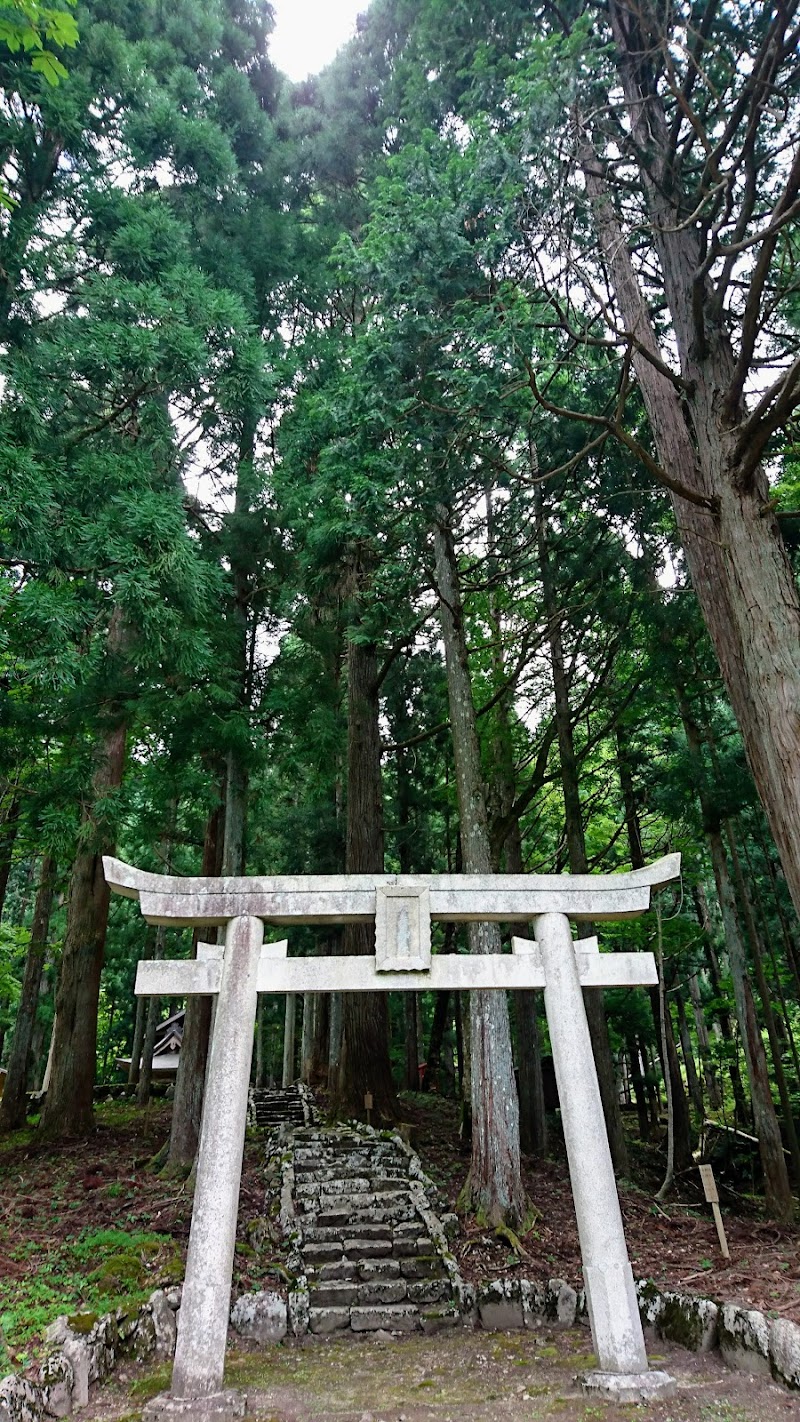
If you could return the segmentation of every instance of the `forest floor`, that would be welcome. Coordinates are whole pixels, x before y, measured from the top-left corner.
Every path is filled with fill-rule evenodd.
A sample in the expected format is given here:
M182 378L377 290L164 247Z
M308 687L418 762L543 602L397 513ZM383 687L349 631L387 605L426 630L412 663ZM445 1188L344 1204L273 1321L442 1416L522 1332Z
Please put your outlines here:
M86 1141L55 1144L38 1141L34 1128L0 1141L0 1370L23 1367L38 1353L44 1326L59 1314L89 1307L94 1312L147 1297L154 1287L181 1278L191 1215L191 1192L185 1183L163 1179L147 1167L168 1136L170 1105L157 1101L143 1112L128 1104L111 1103L98 1107L95 1133ZM722 1205L732 1258L722 1260L709 1207L703 1203L696 1172L662 1205L653 1201L660 1167L658 1157L636 1156L638 1183L621 1182L620 1195L634 1274L653 1278L657 1284L743 1304L800 1322L800 1232L764 1223L749 1200L738 1200L736 1212ZM525 1170L527 1192L540 1214L522 1241L522 1256L467 1217L454 1247L464 1276L476 1281L494 1277L562 1278L580 1287L580 1258L569 1179L563 1154L554 1140L554 1160ZM285 1277L281 1242L266 1217L262 1165L263 1137L248 1132L242 1183L234 1291L282 1287ZM463 1184L469 1160L459 1144L455 1106L438 1096L403 1097L403 1111L426 1169L453 1205Z
M541 1331L491 1334L462 1329L432 1337L377 1334L308 1338L248 1352L239 1344L227 1353L225 1383L246 1393L251 1422L788 1422L797 1417L797 1397L764 1377L755 1378L728 1370L718 1355L697 1356L677 1347L650 1349L651 1366L667 1370L677 1383L677 1395L663 1401L622 1406L581 1393L574 1374L593 1365L587 1328L561 1329L543 1327ZM143 1404L169 1386L170 1367L122 1365L104 1385L94 1390L83 1422L141 1422Z

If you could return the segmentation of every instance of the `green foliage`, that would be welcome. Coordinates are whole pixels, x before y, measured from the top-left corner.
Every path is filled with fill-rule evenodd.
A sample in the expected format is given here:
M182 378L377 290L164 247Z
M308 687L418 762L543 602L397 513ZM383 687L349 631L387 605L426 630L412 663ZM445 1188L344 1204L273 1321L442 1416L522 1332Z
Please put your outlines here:
M157 1287L179 1280L182 1269L181 1258L169 1236L113 1229L83 1231L72 1241L49 1249L47 1274L34 1267L42 1246L38 1241L10 1243L9 1257L18 1268L6 1285L0 1322L8 1347L16 1354L18 1363L25 1360L25 1346L59 1314L80 1315L89 1320L118 1307L136 1307Z

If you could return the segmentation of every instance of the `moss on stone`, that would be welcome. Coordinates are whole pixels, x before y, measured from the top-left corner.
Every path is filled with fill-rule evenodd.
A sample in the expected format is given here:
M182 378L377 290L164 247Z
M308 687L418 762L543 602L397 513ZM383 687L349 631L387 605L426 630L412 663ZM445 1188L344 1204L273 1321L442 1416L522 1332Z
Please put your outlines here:
M88 1335L97 1323L100 1316L96 1313L90 1312L80 1312L67 1317L67 1324L71 1331L80 1335Z

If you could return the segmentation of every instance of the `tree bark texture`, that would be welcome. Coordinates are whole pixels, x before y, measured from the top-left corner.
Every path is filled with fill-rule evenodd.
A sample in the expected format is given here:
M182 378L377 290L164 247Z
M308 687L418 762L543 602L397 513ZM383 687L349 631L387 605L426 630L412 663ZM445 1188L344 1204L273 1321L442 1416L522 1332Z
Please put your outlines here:
M384 847L377 657L376 646L353 638L347 645L348 729L348 768L345 873L384 872ZM373 1119L397 1120L399 1114L389 1056L389 1025L387 993L342 993L341 1036L338 1072L334 1089L334 1108L337 1115L366 1119L365 1094L373 1095ZM345 924L343 950L345 954L373 955L375 930L372 923Z
M692 1162L690 1116L675 1041L671 1015L668 1009L662 1016L662 995L659 988L653 987L648 990L652 1009L659 1054L665 1085L669 1077L670 1098L674 1144L674 1168L678 1173L690 1169ZM663 1056L666 1049L666 1062Z
M749 980L745 945L740 926L734 889L731 881L718 815L707 790L702 759L702 737L687 700L684 688L680 684L677 689L678 703L690 754L695 765L699 799L707 836L730 965L736 1011L748 1073L755 1131L757 1137L764 1176L766 1209L772 1217L782 1222L789 1222L795 1212L779 1126L771 1092L766 1057Z
M55 858L47 853L42 862L27 954L4 1091L0 1103L0 1132L15 1130L25 1125L27 1104L27 1084L31 1058L31 1049L47 945L49 925L53 902L56 876Z
M612 0L609 10L634 143L651 222L650 235L657 254L683 382L682 394L670 379L613 201L603 165L587 142L580 156L600 246L611 276L624 326L634 342L631 357L648 415L661 468L677 483L670 493L691 576L741 734L754 780L781 859L794 906L800 914L800 631L800 599L775 515L763 466L751 463L753 442L740 438L747 416L736 374L737 360L724 318L701 276L703 259L696 225L685 221L680 198L663 163L669 150L668 122L659 95L650 91L645 75L647 59L629 38L637 32L638 6Z
M0 918L2 918L11 868L13 861L13 851L19 827L21 806L21 798L15 794L10 803L0 823Z
M697 972L692 972L689 977L689 988L694 1017L698 1043L698 1048L709 1105L714 1110L720 1109L722 1102L722 1097L712 1060L710 1042Z
M142 1107L149 1103L151 1095L153 1058L157 1032L162 1008L161 997L151 996L147 1003L146 1021L136 1096L137 1106ZM155 960L163 959L166 935L166 931L163 925L159 925L156 932L153 954Z
M125 759L126 727L120 723L102 734L98 742L90 799L83 810L80 848L73 864L68 895L67 917L56 1003L52 1072L39 1126L44 1135L55 1138L87 1134L93 1125L92 1097L95 1077L99 991L106 936L110 893L103 874L102 855L113 851L113 839L104 821L105 801L122 783Z
M520 1168L519 1107L514 1077L508 1005L504 993L478 992L471 993L472 1161L462 1200L489 1223L519 1224L525 1216L526 1203ZM435 567L445 657L459 812L464 872L488 874L492 871L485 791L476 726L456 554L446 509L439 509L434 534ZM500 926L488 922L467 926L471 953L501 952Z

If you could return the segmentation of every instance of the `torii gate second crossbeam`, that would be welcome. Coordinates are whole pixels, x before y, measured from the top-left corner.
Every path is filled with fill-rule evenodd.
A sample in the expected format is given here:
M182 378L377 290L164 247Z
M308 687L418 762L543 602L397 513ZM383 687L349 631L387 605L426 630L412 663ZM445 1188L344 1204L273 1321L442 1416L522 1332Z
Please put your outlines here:
M451 989L462 990L543 988L579 1234L588 1311L599 1369L584 1382L627 1401L672 1391L675 1383L665 1373L649 1371L581 989L657 983L652 953L599 954L596 938L573 941L569 922L636 917L649 907L651 890L679 878L680 856L674 854L628 874L600 875L291 876L252 878L178 878L145 873L112 858L103 859L110 887L137 900L148 922L176 926L225 926L225 945L199 944L196 960L139 962L136 986L137 995L216 995L217 1007L206 1085L193 1211L171 1391L147 1405L148 1422L170 1417L227 1419L244 1415L244 1398L222 1388L257 993ZM375 957L287 958L287 941L264 943L264 925L355 922L375 918ZM431 955L430 920L534 922L536 942L513 937L511 955Z

